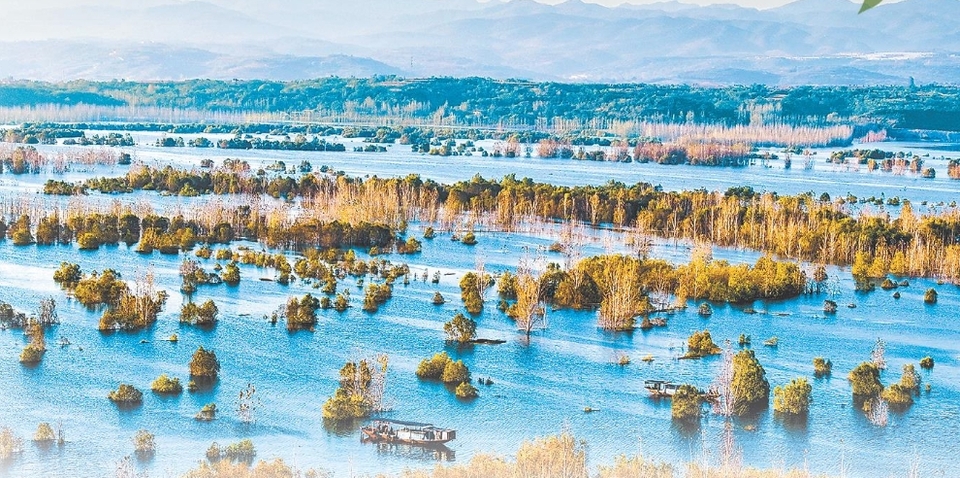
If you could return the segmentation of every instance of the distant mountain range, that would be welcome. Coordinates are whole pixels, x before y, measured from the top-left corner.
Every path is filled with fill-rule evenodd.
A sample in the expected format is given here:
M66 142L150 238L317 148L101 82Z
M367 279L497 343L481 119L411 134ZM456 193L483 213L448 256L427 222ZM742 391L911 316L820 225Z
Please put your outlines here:
M78 79L172 80L189 78L294 80L334 75L474 76L568 81L794 85L799 84L907 84L912 76L919 83L954 83L960 76L960 0L910 0L882 5L860 16L858 4L843 0L800 0L779 8L759 10L728 5L701 7L675 2L609 8L574 0L552 6L528 0L480 3L474 0L213 0L198 1L152 0L125 2L118 0L36 0L5 7L8 20L0 31L0 76L55 81Z

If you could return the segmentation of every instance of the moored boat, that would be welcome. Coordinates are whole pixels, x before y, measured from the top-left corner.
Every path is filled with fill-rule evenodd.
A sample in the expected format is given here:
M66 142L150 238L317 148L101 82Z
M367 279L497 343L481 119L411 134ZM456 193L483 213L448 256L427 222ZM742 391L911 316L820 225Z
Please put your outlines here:
M680 386L679 384L675 384L671 382L659 380L644 380L644 387L650 392L653 397L662 398L670 398L676 393Z
M436 427L431 424L383 419L379 419L368 425L361 428L361 440L366 441L406 444L420 446L437 446L442 445L456 438L456 430Z

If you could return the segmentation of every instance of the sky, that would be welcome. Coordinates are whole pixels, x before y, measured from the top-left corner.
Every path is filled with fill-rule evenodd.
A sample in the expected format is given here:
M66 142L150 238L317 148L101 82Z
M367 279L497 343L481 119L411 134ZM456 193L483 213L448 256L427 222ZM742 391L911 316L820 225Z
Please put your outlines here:
M687 3L703 5L716 4L737 4L741 6L757 8L761 9L778 7L790 3L795 0L682 0L682 3ZM644 4L656 3L664 0L630 0L625 2L624 0L584 0L584 2L601 4L607 6L616 6L623 3ZM566 0L536 0L542 3L553 4L561 3Z

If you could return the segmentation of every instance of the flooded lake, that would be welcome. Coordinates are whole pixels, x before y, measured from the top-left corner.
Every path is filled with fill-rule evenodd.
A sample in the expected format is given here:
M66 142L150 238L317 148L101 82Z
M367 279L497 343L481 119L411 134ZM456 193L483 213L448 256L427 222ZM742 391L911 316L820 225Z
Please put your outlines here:
M746 465L758 467L798 467L836 475L847 462L850 477L904 476L916 460L924 477L960 475L956 432L960 418L960 289L916 279L895 300L890 291L856 292L848 269L829 268L837 294L751 304L760 314L745 314L744 307L715 304L712 318L699 318L695 305L669 317L667 328L616 334L597 329L595 312L548 311L549 328L524 341L510 319L496 309L496 289L489 290L484 313L477 320L479 337L506 340L505 345L445 346L442 324L463 309L457 282L482 257L488 271L514 269L527 248L545 247L557 239L548 234L479 233L477 246L469 247L442 236L425 242L419 256L386 256L395 263L409 263L413 273L444 271L440 284L397 281L392 298L373 315L361 311L362 293L351 279L341 281L339 289L350 289L352 307L344 313L320 310L316 331L291 333L263 319L291 296L320 292L298 282L287 286L258 280L275 272L242 265L240 286L201 286L193 300L216 300L221 321L213 331L179 325L179 264L184 256L139 255L123 246L83 252L72 246L13 246L10 240L0 242L0 299L28 312L49 295L57 300L61 324L46 332L49 351L37 368L25 368L16 360L26 341L20 331L0 331L0 422L28 440L39 422L62 423L68 444L43 451L27 441L22 456L0 463L0 476L111 476L118 460L134 451L131 438L139 428L156 433L157 453L150 461L134 463L152 476L176 476L197 465L213 440L224 445L251 437L260 460L279 456L295 466L325 468L339 477L433 466L439 461L465 462L479 452L511 455L524 440L568 430L587 442L590 465L611 463L616 455L638 453L675 464L717 460L724 421L709 414L698 430L680 429L671 422L669 402L652 400L642 386L644 379L665 379L707 388L718 371L719 359L677 360L690 333L708 328L717 342L749 334L772 387L802 376L813 384L813 402L805 424L783 423L770 411L736 421L735 438ZM820 149L814 170L782 169L782 162L739 169L583 162L560 160L422 156L396 144L386 153L307 153L147 147L125 148L147 163L198 166L201 159L243 158L258 166L282 159L289 166L304 160L355 175L404 176L410 173L445 182L510 174L565 185L647 181L671 189L720 189L742 185L786 194L809 191L947 202L960 198L960 182L947 179L945 163L921 145L884 143L865 147L931 153L926 165L937 168L937 179L843 170L823 162L830 152ZM338 385L338 371L345 361L384 352L391 358L386 390L390 418L428 422L459 431L447 453L438 454L401 446L387 447L361 443L357 428L335 431L324 428L320 408ZM68 298L51 277L61 261L78 262L85 272L113 267L129 279L150 268L170 296L157 324L144 332L105 334L96 331L99 314ZM920 373L930 388L906 412L891 413L888 427L875 427L853 406L846 374L869 356L878 337L886 341L885 385L899 380L902 365L933 356L936 368ZM439 384L418 381L414 372L420 360L443 350L467 363L474 377L491 377L493 386L479 385L480 399L461 402ZM222 366L221 378L213 390L164 399L149 392L150 382L163 372L187 380L189 358L199 345L215 350ZM105 397L122 382L145 390L143 406L121 411ZM261 402L252 425L237 419L236 395L252 383ZM4 176L0 192L9 195L36 192L48 176ZM583 256L622 249L622 236L595 230ZM679 263L689 260L689 245L658 243L652 254ZM812 359L819 355L833 360L833 378L813 379ZM717 248L714 257L752 264L757 253ZM201 406L217 402L221 418L207 423L192 420ZM124 174L124 166L69 173L65 179ZM835 316L823 317L823 299L832 298L842 306ZM928 307L921 299L929 286L939 290L939 303ZM151 197L151 201L188 204L199 199ZM623 367L614 364L618 352L627 353L634 361ZM448 299L442 307L430 304L435 290ZM778 348L759 345L773 335L780 338ZM420 237L423 225L413 224L408 233ZM59 337L69 338L70 347L58 347ZM562 262L562 256L546 254L546 260ZM178 344L161 340L178 333ZM137 135L142 144L157 136ZM208 271L217 261L201 260ZM125 201L138 196L105 196ZM653 354L651 364L639 359Z

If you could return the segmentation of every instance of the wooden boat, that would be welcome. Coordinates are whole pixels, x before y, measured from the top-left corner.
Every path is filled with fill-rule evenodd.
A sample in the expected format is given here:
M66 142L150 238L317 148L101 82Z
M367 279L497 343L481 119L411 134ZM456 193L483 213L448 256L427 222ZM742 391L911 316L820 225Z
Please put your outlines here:
M456 439L456 431L452 429L438 428L431 424L384 419L379 419L368 425L361 428L361 440L385 443L395 443L419 446L439 446Z
M671 382L658 380L644 380L644 387L650 392L653 397L660 398L669 398L673 396L679 388L680 384L675 384Z

